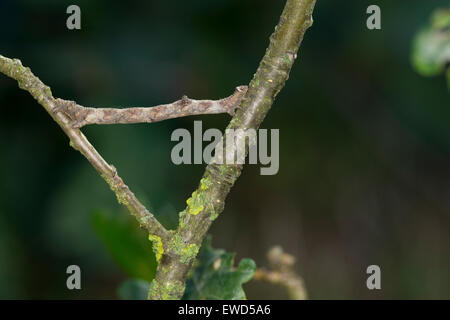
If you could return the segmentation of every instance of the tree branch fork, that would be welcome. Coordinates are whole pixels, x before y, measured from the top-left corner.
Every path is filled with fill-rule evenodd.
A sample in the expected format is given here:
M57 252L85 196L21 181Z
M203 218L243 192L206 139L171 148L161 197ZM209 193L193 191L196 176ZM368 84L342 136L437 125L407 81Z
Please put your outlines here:
M137 217L142 226L149 230L154 229L153 234L167 239L167 231L162 226L157 224L157 228L151 228L150 224L155 224L154 218L135 197L119 176L114 166L108 164L95 150L79 129L85 125L96 124L119 124L148 123L195 115L227 113L233 115L241 100L247 91L247 86L238 86L232 95L219 100L195 100L184 96L179 100L172 103L152 107L114 108L94 108L81 106L75 102L58 98L54 98L49 87L42 83L40 79L33 74L29 68L23 66L20 60L8 58L0 55L0 71L18 82L20 88L29 92L47 111L66 133L71 140L71 146L78 150L90 161L116 194L119 202L127 206Z
M180 299L183 294L187 275L211 224L223 210L227 196L242 170L242 165L212 163L208 165L198 187L187 201L186 209L179 214L179 224L177 230L167 230L137 198L120 177L115 167L107 163L80 130L83 126L93 124L115 124L148 123L192 115L227 113L234 116L226 129L257 129L270 109L275 98L286 82L304 34L312 23L312 13L316 0L287 0L280 21L271 37L269 46L249 86L240 86L228 97L218 100L194 100L185 96L175 102L154 107L114 108L94 108L81 106L74 102L53 97L51 90L37 77L17 59L10 59L0 55L0 72L17 81L20 88L29 92L44 108L70 139L70 145L85 157L108 184L120 203L124 205L148 233L158 260L158 268L155 279L151 282L148 299ZM236 145L226 147L225 152L236 153Z

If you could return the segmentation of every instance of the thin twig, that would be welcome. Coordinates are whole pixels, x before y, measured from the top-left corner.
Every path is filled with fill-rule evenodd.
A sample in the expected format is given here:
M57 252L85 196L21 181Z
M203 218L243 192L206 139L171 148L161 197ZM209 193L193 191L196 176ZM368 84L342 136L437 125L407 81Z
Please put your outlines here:
M71 125L71 120L64 112L58 112L59 109L58 100L54 98L49 87L44 84L41 80L32 73L30 69L23 66L20 60L16 59L10 59L0 55L0 72L17 81L20 88L29 92L45 109L58 124L70 139L71 146L83 154L86 158L109 185L116 195L119 202L127 207L130 212L136 217L138 221L150 234L158 236L163 240L167 240L170 234L144 206L139 201L119 176L116 169L105 161L79 129L74 129Z
M184 96L178 101L168 104L161 105L153 107L137 107L120 109L116 108L96 108L84 107L75 103L74 101L69 101L58 99L56 101L58 105L58 111L66 114L71 120L71 124L73 128L80 128L86 125L95 124L119 124L150 123L169 119L195 115L210 114L227 113L233 115L242 98L247 91L247 86L239 86L231 96L220 100L195 100Z
M304 286L303 280L294 270L295 258L292 256L284 252L280 246L276 246L269 250L267 257L272 270L268 270L263 268L258 269L255 274L253 279L258 280L262 280L274 284L283 286L287 289L290 299L295 300L307 300L307 292Z

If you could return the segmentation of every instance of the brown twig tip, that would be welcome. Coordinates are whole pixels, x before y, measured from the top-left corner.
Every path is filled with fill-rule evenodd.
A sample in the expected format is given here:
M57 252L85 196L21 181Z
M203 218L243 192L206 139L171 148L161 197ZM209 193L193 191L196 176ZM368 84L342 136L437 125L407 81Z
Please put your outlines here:
M295 259L292 255L285 253L280 246L275 246L269 250L267 256L271 270L267 270L263 268L257 270L254 276L254 280L261 280L270 283L283 286L287 289L289 296L292 300L307 300L307 293L302 279L294 270Z
M275 246L271 248L267 254L267 257L269 262L273 268L277 268L292 267L295 263L295 257L291 255L284 252L281 246Z
M56 112L61 112L71 119L71 126L74 128L80 128L86 125L93 124L121 124L148 123L157 122L169 119L194 115L226 113L234 116L234 110L238 107L240 102L247 91L247 86L239 86L231 96L220 100L197 100L184 96L179 100L172 103L151 107L136 107L120 109L121 108L92 108L79 105L72 101L68 101L61 99L56 99L57 105Z

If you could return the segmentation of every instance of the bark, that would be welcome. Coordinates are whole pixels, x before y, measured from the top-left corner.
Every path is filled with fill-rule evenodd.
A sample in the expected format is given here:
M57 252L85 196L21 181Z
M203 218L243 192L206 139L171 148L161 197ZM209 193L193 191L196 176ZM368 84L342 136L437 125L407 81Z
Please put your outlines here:
M197 251L212 223L224 209L225 200L233 185L241 174L242 165L219 164L221 159L217 159L208 165L198 187L187 201L187 208L180 213L180 221L176 233L178 246L174 250L169 246L168 251L164 253L159 265L156 276L151 285L148 299L178 299L182 297L186 276L192 264L193 257L183 257L183 248L192 247ZM297 52L305 32L312 24L312 14L316 0L287 0L285 7L275 31L271 36L269 46L253 78L236 114L228 125L227 129L257 129L267 114L279 92L284 86L292 66L297 56ZM225 152L235 153L237 144L231 146L227 146Z
M239 86L231 96L220 100L195 100L183 95L182 99L172 103L153 107L137 107L120 109L118 108L98 108L84 107L72 101L57 99L58 108L58 112L64 112L71 120L71 124L73 128L80 128L86 125L95 124L118 124L151 123L170 119L194 115L227 113L234 116L234 111L247 90L247 86Z
M208 100L196 101L186 97L175 103L151 108L112 109L108 108L85 108L71 101L54 98L49 87L44 84L27 68L23 67L19 60L6 58L0 55L0 72L16 80L21 88L29 92L45 109L70 139L70 145L84 155L115 193L119 202L127 207L130 212L148 232L154 248L159 265L155 279L151 282L148 299L180 299L184 292L186 278L203 240L212 223L224 209L225 200L233 185L241 174L242 164L223 164L220 153L207 167L198 187L187 201L187 208L180 213L178 229L174 230L166 230L157 220L139 201L119 176L116 169L104 160L79 129L82 125L91 124L151 122L182 116L197 114L226 112L233 115L236 107L238 110L228 125L227 129L258 129L273 103L276 96L285 84L292 66L297 56L297 52L305 32L312 25L312 13L316 0L287 0L279 22L270 38L270 44L248 88L244 86L238 87L232 96L218 101ZM234 154L241 142L237 141L232 145L225 146L225 152Z

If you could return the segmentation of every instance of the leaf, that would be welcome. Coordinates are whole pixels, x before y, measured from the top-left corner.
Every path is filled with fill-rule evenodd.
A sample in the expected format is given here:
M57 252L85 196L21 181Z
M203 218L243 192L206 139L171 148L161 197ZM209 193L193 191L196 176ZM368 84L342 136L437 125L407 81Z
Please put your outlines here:
M196 262L197 266L192 275L188 280L186 286L186 290L183 299L190 300L202 300L206 299L221 300L239 300L246 299L245 293L241 285L250 280L254 275L256 268L255 262L251 259L242 259L237 268L233 267L234 261L234 254L225 252L223 249L213 249L210 244L211 240L208 236L200 251Z
M128 279L121 283L118 289L118 295L120 299L125 300L146 300L148 294L149 286L149 282L144 280L132 279Z
M432 76L440 74L444 72L450 60L450 9L436 9L433 13L430 23L419 31L413 40L412 63L417 72L425 76Z
M112 257L128 276L136 279L140 279L150 281L154 278L157 265L151 242L147 238L142 230L138 226L136 222L126 215L114 216L99 212L95 212L92 217L92 222L95 230Z

